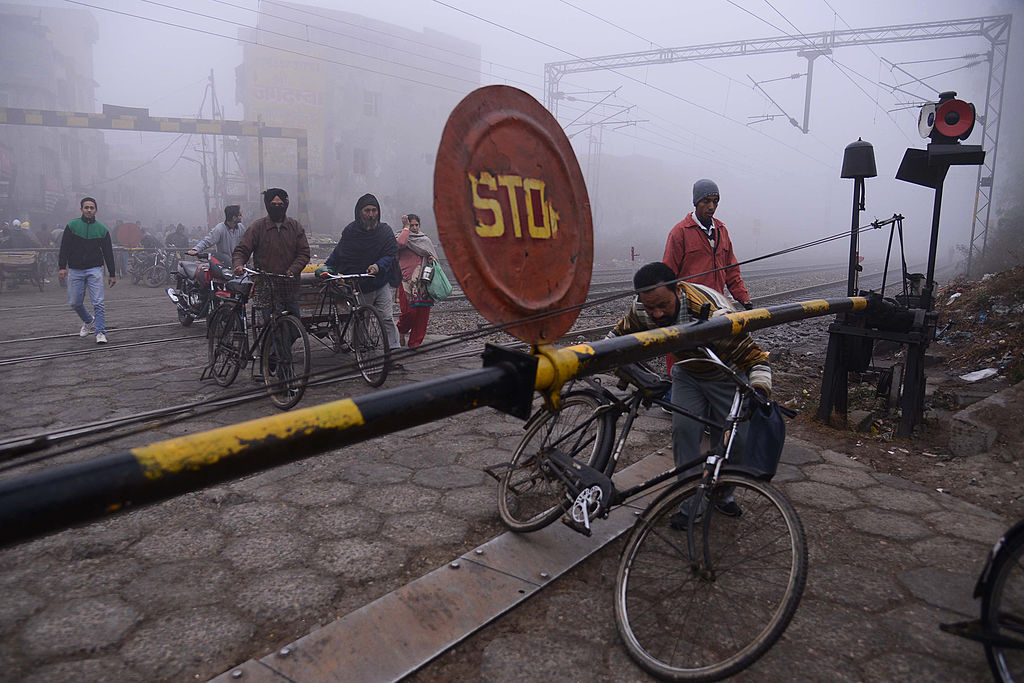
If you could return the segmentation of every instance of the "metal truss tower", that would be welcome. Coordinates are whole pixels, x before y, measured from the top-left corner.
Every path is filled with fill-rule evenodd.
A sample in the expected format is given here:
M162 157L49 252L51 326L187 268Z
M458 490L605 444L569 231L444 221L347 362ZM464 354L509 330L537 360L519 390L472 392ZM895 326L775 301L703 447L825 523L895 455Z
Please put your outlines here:
M981 37L989 41L990 47L987 57L989 71L985 102L978 121L982 128L982 144L987 153L985 163L979 170L967 265L969 272L972 256L982 256L986 247L997 154L997 146L1009 46L1011 15L998 15L977 18L831 31L798 35L726 42L684 47L660 49L548 63L545 67L545 105L557 117L558 102L561 98L559 83L565 74L763 54L792 52L808 60L808 80L805 101L804 123L801 129L806 133L809 114L810 82L814 58L830 54L835 48L957 38Z

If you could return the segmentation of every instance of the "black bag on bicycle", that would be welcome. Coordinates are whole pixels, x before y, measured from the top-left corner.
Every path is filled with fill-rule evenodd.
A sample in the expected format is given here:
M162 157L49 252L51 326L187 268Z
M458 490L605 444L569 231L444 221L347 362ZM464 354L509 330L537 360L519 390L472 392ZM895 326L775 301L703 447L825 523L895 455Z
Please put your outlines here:
M785 442L785 426L782 408L775 402L770 402L765 405L759 405L753 411L749 420L743 464L770 480L775 475Z

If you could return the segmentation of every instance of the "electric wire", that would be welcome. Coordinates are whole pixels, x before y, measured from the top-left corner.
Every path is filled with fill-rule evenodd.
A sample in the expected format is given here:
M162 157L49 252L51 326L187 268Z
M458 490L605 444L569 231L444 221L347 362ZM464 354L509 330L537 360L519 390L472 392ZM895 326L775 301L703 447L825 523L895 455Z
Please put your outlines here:
M261 47L314 60L359 70L415 84L434 88L460 95L466 94L464 90L456 89L433 83L424 83L420 80L365 67L354 65L334 59L312 55L296 50L275 46L268 45L237 36L232 36L194 27L101 6L90 4L81 0L63 0L68 3L132 18L190 31L210 36Z
M690 105L700 110L743 127L784 147L797 154L825 167L832 167L831 163L819 159L807 152L787 143L764 132L754 129L749 129L744 123L724 114L649 82L612 68L604 68L609 72L674 99ZM517 30L455 6L441 0L431 0L435 3L480 21L576 59L584 61L592 61L569 51L528 35Z
M303 7L292 5L288 5L272 0L262 0L263 5L276 5L294 12L299 12L316 18L354 27L361 32L371 32L406 41L407 37L362 24L347 21L340 18L312 11ZM499 67L531 76L536 76L535 72L488 60L481 59L481 63ZM480 57L435 45L430 45L430 49L449 53L455 56L471 59L478 59ZM224 4L231 4L220 0L212 0Z
M477 81L463 78L411 64L399 63L383 58L323 42L314 41L309 38L302 38L266 28L257 26L255 30L261 33L306 43L312 46L321 47L371 60L380 61L390 65L423 72L430 75L437 76L476 85ZM156 0L137 0L143 3L229 24L235 26L250 29L253 28L248 24L216 16L163 3ZM361 68L354 65L347 65L353 68ZM269 47L264 43L264 47Z
M879 103L858 83L846 72L848 71L873 84L878 82L865 76L835 59L831 53L822 55L836 66L845 77L872 102L875 108L882 110L905 139L911 141L907 134L891 114L883 109ZM726 2L775 29L784 35L794 40L801 39L811 48L818 47L811 41L783 14L767 0L763 0L766 4L784 19L799 35L794 36L761 16L743 7L733 0L725 0Z

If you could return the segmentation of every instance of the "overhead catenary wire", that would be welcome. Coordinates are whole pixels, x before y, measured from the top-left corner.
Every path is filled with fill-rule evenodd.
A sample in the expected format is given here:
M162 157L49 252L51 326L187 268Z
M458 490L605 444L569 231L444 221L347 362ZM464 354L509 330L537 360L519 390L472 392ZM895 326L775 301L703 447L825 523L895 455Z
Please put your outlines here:
M465 90L448 87L433 83L424 83L420 80L349 63L305 53L300 51L277 46L268 45L236 36L232 36L208 30L124 11L92 4L79 0L63 0L68 3L132 18L206 35L243 43L336 65L356 69L370 73L411 83L425 86L461 95L465 94Z
M706 106L644 80L634 77L615 69L607 68L609 72L674 99L685 103L712 115L748 129L744 123ZM450 4L441 0L431 0L436 4L441 5L490 25L554 50L578 60L588 61L586 58L504 25ZM772 141L814 162L826 167L831 167L832 163L820 159L807 152L763 132L755 130L755 133Z
M909 137L891 114L883 109L879 103L858 83L846 72L848 71L873 84L878 82L865 76L835 59L831 54L825 54L826 59L836 66L845 77L872 102L875 108L883 111L903 137L909 141ZM811 48L817 47L813 42L809 41L803 33L783 14L771 4L768 0L764 0L766 4L778 14L797 31L798 35L794 36L768 20L740 5L734 0L724 0L728 3L773 28L787 37L795 40L801 39Z

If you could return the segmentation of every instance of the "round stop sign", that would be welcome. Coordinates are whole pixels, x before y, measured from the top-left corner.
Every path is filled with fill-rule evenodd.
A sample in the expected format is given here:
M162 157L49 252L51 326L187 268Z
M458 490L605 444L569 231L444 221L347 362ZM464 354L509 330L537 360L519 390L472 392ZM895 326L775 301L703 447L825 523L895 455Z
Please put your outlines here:
M523 91L507 86L484 86L461 101L449 117L439 146L434 176L434 207L439 235L453 271L466 297L489 322L501 326L524 342L535 344L554 342L570 329L586 297L592 272L593 240L590 204L578 162L561 126L539 102Z

